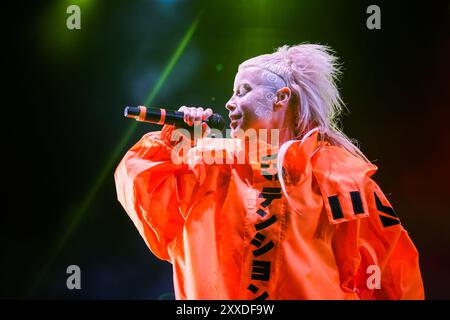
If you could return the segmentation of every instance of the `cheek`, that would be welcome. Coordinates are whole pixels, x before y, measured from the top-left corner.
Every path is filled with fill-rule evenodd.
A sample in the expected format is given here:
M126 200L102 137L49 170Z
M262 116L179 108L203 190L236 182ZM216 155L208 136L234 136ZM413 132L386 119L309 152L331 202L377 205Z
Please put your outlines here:
M258 99L249 99L241 105L241 109L243 114L243 119L242 128L265 128L267 120L271 119L272 115L272 109L270 104L268 104L266 100Z
M243 98L240 105L243 116L244 123L248 124L256 120L257 118L256 114L255 113L257 106L257 104L255 100L250 97L246 98Z
M265 93L267 94L263 94L259 95L257 99L255 99L254 110L255 115L260 119L265 119L263 120L271 119L273 110L272 111L273 94L271 93Z
M238 108L243 116L240 127L245 130L251 128L264 128L268 127L273 115L272 110L273 109L274 93L271 92L262 88L259 88L252 91L245 95L237 101Z

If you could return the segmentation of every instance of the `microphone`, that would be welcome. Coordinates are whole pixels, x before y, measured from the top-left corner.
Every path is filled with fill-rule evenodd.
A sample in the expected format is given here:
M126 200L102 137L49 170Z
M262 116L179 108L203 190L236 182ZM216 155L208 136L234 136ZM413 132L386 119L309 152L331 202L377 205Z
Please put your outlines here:
M185 128L191 128L188 124L184 122L184 113L177 111L171 111L161 108L150 108L143 106L126 106L124 110L124 116L128 118L133 118L137 121L145 122L162 125L165 124L174 125ZM217 129L223 131L225 127L225 122L223 118L220 114L214 113L206 120L201 120L205 123L212 129Z

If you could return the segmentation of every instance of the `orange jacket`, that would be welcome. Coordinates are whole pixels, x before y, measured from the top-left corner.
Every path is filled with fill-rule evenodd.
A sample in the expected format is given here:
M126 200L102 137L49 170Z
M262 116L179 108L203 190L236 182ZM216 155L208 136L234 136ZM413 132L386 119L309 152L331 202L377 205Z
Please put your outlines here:
M118 198L152 252L159 258L172 264L176 299L424 299L424 291L418 261L417 251L386 197L370 176L377 170L376 166L360 160L341 148L318 141L317 132L289 147L282 166L286 169L286 186L290 201L286 199L276 175L269 174L276 150L268 152L272 157L261 158L255 164L199 164L195 166L173 163L171 159L172 146L169 142L172 127L166 125L161 132L148 133L128 151L115 172L115 178Z

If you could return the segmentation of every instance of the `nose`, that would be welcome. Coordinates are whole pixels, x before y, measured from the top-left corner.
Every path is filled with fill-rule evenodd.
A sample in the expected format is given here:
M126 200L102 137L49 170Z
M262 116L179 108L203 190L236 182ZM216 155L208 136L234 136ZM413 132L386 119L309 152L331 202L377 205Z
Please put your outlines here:
M231 100L227 102L225 106L225 108L231 112L233 112L236 108L237 107L235 103Z

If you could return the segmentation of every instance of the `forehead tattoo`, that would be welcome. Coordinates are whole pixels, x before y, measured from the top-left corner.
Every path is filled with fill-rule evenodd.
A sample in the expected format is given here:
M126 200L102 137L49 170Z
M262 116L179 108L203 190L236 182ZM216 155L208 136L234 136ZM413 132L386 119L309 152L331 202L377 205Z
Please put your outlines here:
M268 70L263 69L262 73L262 77L264 84L265 85L269 86L269 87L278 89L287 86L286 82L279 75Z
M287 84L285 80L279 75L269 70L256 66L246 66L245 69L249 68L250 69L254 69L256 73L257 71L258 76L258 80L256 81L255 85L257 85L265 87L272 89L278 89L287 86Z

